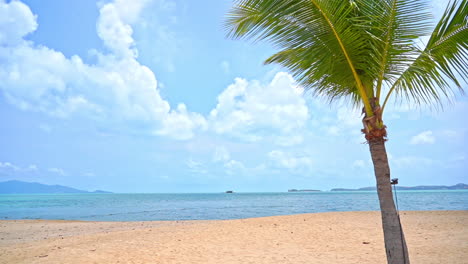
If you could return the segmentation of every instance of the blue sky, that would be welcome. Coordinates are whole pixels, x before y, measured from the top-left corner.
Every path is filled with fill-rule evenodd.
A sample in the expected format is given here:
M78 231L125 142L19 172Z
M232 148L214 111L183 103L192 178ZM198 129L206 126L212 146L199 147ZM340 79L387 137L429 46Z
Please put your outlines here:
M375 182L368 149L360 132L361 125L359 112L342 103L329 104L302 91L285 69L261 64L274 50L267 43L227 40L222 27L223 17L232 2L227 0L207 1L202 5L187 0L41 1L0 1L0 118L1 122L0 153L0 181L12 179L70 186L87 190L102 189L118 192L218 192L226 190L245 191L284 191L290 188L311 188L325 190L336 187L355 187L372 186ZM468 123L465 116L468 111L468 99L458 94L443 112L427 109L412 110L411 104L400 103L387 110L385 118L389 133L388 150L393 177L399 177L401 185L443 184L450 185L468 181ZM432 2L434 18L439 18L447 1Z

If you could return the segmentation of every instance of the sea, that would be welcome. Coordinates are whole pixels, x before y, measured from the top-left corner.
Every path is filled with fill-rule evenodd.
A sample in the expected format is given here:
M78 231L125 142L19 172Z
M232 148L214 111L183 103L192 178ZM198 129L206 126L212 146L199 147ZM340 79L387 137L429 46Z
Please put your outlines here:
M270 216L325 212L360 211L379 211L377 192L317 192L263 193L231 193L163 194L36 194L26 195L22 194L8 195L4 194L0 195L0 220L25 219L51 219L97 221L144 221L167 220L204 220L237 219ZM398 210L468 210L468 190L451 190L449 191L397 191Z

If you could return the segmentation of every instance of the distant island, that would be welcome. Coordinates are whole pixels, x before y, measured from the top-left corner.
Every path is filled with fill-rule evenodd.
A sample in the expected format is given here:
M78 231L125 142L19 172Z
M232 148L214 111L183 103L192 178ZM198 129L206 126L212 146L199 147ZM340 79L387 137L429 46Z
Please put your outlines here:
M401 186L396 186L397 191L398 190L468 190L468 185L466 184L461 183L451 186L436 185L432 186L424 186L426 185L420 186L409 187ZM331 189L331 191L376 191L376 187L362 187L364 188L355 189L339 188Z
M25 182L14 180L10 180L12 181L0 182L0 194L54 194L77 193L112 193L106 191L98 190L91 192L86 191L73 188L65 186L57 185L48 185L39 183L31 182Z
M321 192L320 190L304 189L289 189L288 192Z

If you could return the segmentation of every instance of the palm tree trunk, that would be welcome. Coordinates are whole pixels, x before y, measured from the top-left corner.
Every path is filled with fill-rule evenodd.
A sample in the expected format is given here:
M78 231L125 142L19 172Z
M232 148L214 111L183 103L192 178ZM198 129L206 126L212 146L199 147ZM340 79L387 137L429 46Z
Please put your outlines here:
M410 264L409 259L408 252L400 220L394 203L390 179L390 170L385 145L385 141L381 138L375 138L368 141L373 162L378 194L380 205L386 252L388 264Z

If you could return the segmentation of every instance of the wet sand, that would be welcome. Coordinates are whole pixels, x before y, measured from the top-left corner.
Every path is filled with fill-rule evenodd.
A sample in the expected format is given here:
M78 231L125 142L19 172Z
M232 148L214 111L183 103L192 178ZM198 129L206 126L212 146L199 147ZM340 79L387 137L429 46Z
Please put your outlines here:
M140 222L93 222L37 220L0 221L0 263L193 263L215 264L222 263L262 263L266 264L279 263L370 263L375 264L386 263L379 212L339 212L281 216L235 220L211 221L162 221ZM456 264L468 263L468 211L409 211L401 215L412 263L416 264L447 263Z

